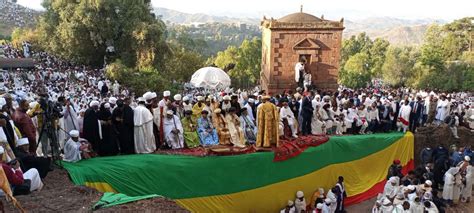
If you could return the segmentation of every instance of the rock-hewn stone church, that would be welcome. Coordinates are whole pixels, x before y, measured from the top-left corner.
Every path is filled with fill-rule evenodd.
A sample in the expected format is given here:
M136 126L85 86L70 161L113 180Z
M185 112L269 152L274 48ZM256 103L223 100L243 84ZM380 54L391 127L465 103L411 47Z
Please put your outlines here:
M343 27L343 19L340 21L331 21L308 14L301 12L288 15L278 19L270 19L264 18L261 23L262 29L262 69L260 78L261 84L263 89L271 93L281 92L284 90L294 90L297 86L295 79L295 65L301 58L305 59L307 63L306 67L309 69L312 76L312 83L316 88L331 89L337 89L337 85L341 44Z

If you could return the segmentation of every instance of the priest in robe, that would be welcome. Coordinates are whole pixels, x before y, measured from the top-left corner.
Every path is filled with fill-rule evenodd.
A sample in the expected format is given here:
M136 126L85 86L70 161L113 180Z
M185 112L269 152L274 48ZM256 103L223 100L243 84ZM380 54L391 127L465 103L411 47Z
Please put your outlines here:
M193 119L196 120L201 116L201 113L205 107L206 106L204 102L205 100L203 96L197 96L197 100L198 102L192 107Z
M117 132L116 132L112 122L112 114L110 111L110 104L108 103L102 103L102 104L99 111L97 115L99 120L101 124L101 131L102 139L100 144L99 145L99 149L98 151L100 156L110 156L117 155L119 151L117 135Z
M287 126L289 127L291 131L291 135L287 137L290 137L297 138L297 122L294 116L294 114L288 104L288 100L287 99L283 99L279 102L282 104L282 108L280 110L280 122L283 123L283 127Z
M181 120L182 125L184 130L183 135L185 140L185 144L186 144L188 148L192 148L197 147L200 145L199 137L197 133L197 129L198 127L197 123L193 121L192 116L192 112L193 111L189 110L188 111L184 111L184 116Z
M241 109L241 114L240 118L241 128L243 129L246 141L250 144L255 144L257 135L257 128L250 116L247 109L245 107Z
M126 98L125 100L117 100L117 107L113 111L112 116L112 120L116 130L118 131L118 138L120 150L121 154L135 154L134 145L134 114L133 110L130 106L130 98Z
M138 100L138 106L134 110L134 135L135 149L136 153L153 153L156 149L155 137L153 134L153 116L151 112L145 107L145 100L142 96Z
M99 149L99 145L102 139L101 125L100 124L97 113L98 113L100 103L97 101L91 101L89 105L90 106L86 111L84 115L84 119L83 134L85 139L92 145L92 148L96 153Z
M84 140L79 138L79 131L75 130L73 130L69 132L70 137L68 141L65 143L64 150L64 156L63 160L67 162L72 162L72 163L80 161L82 159L88 159L95 155L95 154L92 153L90 145L88 142Z
M37 169L39 173L41 178L45 178L49 171L50 167L50 159L42 157L37 157L29 152L29 143L27 138L22 138L17 141L17 146L15 150L15 155L19 161L21 166L22 171L26 171L32 168L33 168Z
M197 121L198 127L197 129L200 141L203 146L206 146L215 145L219 144L219 140L218 135L216 130L213 126L213 124L208 115L209 113L210 112L204 110L201 114L203 114L201 116Z
M219 108L214 111L214 115L212 116L213 122L213 124L216 128L219 139L219 144L222 145L228 145L232 144L231 141L231 134L230 134L228 126L227 121L222 113L221 114L222 110Z
M270 96L263 96L262 99L263 103L258 106L257 113L257 121L258 132L256 144L257 147L271 147L271 144L276 144L274 145L279 146L279 114L277 108L274 104L270 102Z
M231 143L236 147L241 147L239 148L245 147L245 136L240 124L240 119L236 112L236 108L232 107L231 107L228 112L225 116L226 122L228 125L229 132L231 136Z
M164 117L163 121L163 125L164 137L165 141L168 145L170 147L173 149L177 149L184 148L184 140L183 133L184 131L180 120L178 116L174 115L173 111L169 109L166 113L166 117Z

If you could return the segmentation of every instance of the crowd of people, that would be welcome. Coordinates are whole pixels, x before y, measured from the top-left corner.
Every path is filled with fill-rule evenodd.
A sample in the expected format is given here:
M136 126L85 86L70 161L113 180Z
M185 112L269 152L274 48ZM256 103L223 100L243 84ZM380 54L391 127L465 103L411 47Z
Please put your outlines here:
M2 23L6 23L11 24L16 27L23 27L30 23L34 20L35 16L35 14L39 13L33 10L22 6L16 3L16 1L12 0L0 0L0 20Z
M210 91L196 90L173 94L169 90L159 93L151 91L141 94L135 94L119 84L106 79L103 69L95 69L70 63L43 52L28 53L36 62L35 68L10 70L2 72L3 85L0 89L0 139L3 167L10 182L19 189L27 181L31 190L41 189L41 181L50 169L51 158L55 149L60 150L63 161L75 162L92 157L146 153L152 153L159 149L180 149L218 145L239 148L248 146L265 147L279 146L279 138L292 139L309 135L369 134L394 131L415 131L420 126L448 124L454 137L458 138L457 129L460 125L474 130L474 101L470 100L470 94L465 92L445 93L404 88L395 89L369 88L355 90L341 87L336 91L311 90L309 86L277 94L269 94L264 91L250 91L227 89L223 91ZM426 190L421 194L419 182L412 182L404 187L404 177L397 173L397 177L389 177L388 186L374 208L374 212L385 212L385 207L406 209L412 203L394 201L403 197L417 198L428 210L434 201L424 198ZM316 211L327 212L337 212L346 193L340 177L338 185L321 198L316 198L317 202L312 200L309 206ZM24 52L7 45L3 45L4 57L12 58L24 57ZM424 177L422 186L447 183L438 177L432 180ZM461 165L457 171L450 169L446 174L466 173L466 166ZM294 204L297 211L301 205L302 192L298 192ZM52 126L54 134L58 144L45 131ZM439 157L433 153L433 164L438 163ZM325 192L318 190L320 196ZM431 194L433 200L437 196Z
M472 160L473 153L469 147L456 147L454 144L449 150L441 145L433 148L429 147L424 148L420 154L422 164L414 170L410 171L404 176L401 170L400 161L395 160L388 170L387 181L383 193L379 195L372 212L426 212L430 213L445 212L445 208L462 202L469 203L472 196L472 187L474 179L473 173Z

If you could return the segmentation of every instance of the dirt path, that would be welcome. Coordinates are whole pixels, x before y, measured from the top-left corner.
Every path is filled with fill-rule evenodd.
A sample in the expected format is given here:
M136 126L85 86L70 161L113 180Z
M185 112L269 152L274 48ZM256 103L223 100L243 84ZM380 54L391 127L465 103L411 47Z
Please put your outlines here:
M23 207L28 212L92 212L91 208L100 198L103 194L93 189L86 187L73 185L69 179L66 171L57 169L56 171L50 172L44 181L45 185L42 191L33 193L29 195L16 197ZM104 209L96 212L182 212L187 212L171 200L160 198L154 198L147 200L143 200L131 203ZM6 203L4 199L2 199L6 212L18 212L10 203Z

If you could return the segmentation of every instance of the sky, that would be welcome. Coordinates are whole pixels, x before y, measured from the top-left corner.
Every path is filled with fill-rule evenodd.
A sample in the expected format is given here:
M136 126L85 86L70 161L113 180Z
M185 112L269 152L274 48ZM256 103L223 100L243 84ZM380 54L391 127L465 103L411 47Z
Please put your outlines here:
M460 18L470 16L474 16L474 0L452 0L448 1L432 0L323 0L221 0L152 0L153 7L162 7L188 13L202 13L213 15L236 17L262 18L264 15L277 18L286 14L300 11L300 5L303 5L303 11L309 13L319 16L324 13L325 18L335 19L337 20L341 18L358 19L381 16L392 17L406 19L420 19L424 18L437 19L441 19L449 21ZM35 9L42 9L41 4L41 0L17 0L21 5Z

